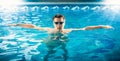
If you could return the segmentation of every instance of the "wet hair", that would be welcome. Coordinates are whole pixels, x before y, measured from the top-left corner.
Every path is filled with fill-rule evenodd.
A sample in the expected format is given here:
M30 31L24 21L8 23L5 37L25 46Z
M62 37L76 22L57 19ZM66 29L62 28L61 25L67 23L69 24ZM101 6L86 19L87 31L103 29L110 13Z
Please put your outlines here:
M64 16L61 14L56 14L53 18L53 22L54 20L54 18L63 18L64 20Z

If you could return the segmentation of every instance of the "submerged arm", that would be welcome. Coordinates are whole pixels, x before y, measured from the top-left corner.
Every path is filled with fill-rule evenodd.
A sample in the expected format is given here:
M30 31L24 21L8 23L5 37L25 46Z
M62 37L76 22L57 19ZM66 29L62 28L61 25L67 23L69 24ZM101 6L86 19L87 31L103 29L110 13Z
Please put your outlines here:
M36 26L32 24L9 24L9 26L18 26L26 28L31 28L35 29L48 31L50 28L44 28Z
M72 30L90 30L103 28L108 29L112 28L112 26L106 25L99 25L97 26L88 26L83 28L71 29Z

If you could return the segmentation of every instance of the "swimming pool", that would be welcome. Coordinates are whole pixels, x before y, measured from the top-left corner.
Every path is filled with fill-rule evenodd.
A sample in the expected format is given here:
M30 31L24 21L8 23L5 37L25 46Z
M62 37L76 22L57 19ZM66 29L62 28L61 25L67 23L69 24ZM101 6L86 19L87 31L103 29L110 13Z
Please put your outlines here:
M81 28L86 26L99 25L110 25L114 27L115 28L107 30L105 29L90 30L84 31L72 31L68 36L70 40L67 44L67 47L66 47L69 53L68 55L69 57L68 61L119 61L120 59L120 51L119 53L120 47L120 41L119 43L120 37L119 35L120 31L120 25L119 27L120 22L119 17L120 19L120 9L119 5L112 5L92 4L27 4L25 5L21 5L17 7L13 7L9 9L4 7L1 7L0 12L0 61L19 61L21 60L26 61L24 60L31 61L42 61L47 51L46 45L43 43L42 42L45 37L46 39L48 35L46 32L37 30L35 29L31 29L19 27L13 27L7 26L7 24L11 24L22 23L32 24L43 27L49 27L53 28L52 22L52 18L55 14L59 13L64 15L66 19L66 23L65 28ZM63 61L63 59L58 57L64 52L61 50L56 48L57 52L52 56L53 57L48 59L51 61Z

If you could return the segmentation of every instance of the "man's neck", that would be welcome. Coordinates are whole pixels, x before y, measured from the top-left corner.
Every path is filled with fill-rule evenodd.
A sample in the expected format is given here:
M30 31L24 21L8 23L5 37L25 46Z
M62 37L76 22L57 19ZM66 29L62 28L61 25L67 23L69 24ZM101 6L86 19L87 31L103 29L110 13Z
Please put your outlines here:
M64 31L62 30L64 29L55 29L55 31L60 32Z

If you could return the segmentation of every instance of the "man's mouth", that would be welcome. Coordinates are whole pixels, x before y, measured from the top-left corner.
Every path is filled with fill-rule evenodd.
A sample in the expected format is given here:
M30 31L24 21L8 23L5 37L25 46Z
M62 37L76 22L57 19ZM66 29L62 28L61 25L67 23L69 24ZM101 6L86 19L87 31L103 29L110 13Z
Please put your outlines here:
M61 29L61 27L58 27L58 29Z

